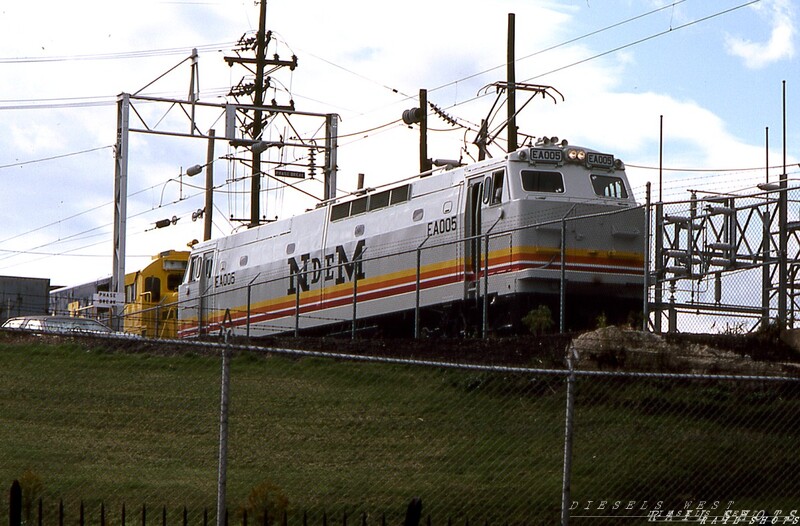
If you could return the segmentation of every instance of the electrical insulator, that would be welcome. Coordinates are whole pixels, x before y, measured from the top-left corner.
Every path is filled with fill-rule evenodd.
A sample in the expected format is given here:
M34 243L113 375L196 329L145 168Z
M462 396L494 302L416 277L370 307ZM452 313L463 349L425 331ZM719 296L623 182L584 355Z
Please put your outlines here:
M413 108L404 111L402 115L402 119L405 124L410 125L416 123L420 123L422 118L422 113L420 108Z
M176 216L174 216L170 219L166 219L158 220L155 224L155 228L157 229L166 227L171 225L175 225L178 221L180 219Z
M315 171L316 167L315 162L316 151L314 147L309 148L309 152L308 156L309 160L309 175L312 180L315 176Z

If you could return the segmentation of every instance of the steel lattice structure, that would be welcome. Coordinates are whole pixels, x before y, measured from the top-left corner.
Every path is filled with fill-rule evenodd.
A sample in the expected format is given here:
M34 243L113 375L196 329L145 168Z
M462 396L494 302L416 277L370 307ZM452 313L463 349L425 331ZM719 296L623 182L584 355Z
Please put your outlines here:
M721 329L717 324L721 321L727 323L722 329L740 331L766 327L773 322L784 328L794 328L800 303L795 279L800 269L800 221L788 221L789 216L796 217L800 187L787 187L785 179L781 184L760 185L763 191L740 194L700 193L692 190L689 201L649 204L652 233L650 244L651 260L648 289L649 328L656 332L668 331L693 330L684 315L707 316L714 320L708 328ZM729 320L737 320L732 328Z

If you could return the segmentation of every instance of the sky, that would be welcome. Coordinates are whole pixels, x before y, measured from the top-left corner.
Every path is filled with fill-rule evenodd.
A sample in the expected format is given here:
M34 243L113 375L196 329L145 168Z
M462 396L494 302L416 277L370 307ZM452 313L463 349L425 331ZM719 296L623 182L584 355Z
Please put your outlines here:
M429 114L428 156L470 162L478 157L473 142L482 119L490 119L490 132L502 123L506 108L491 114L498 95L492 83L505 81L509 14L514 13L516 81L549 86L554 98L517 93L519 132L533 137L556 136L625 160L637 199L644 202L646 183L652 183L652 200L687 200L690 189L702 192L747 192L766 179L777 180L782 172L784 107L786 113L787 177L800 178L800 60L797 55L799 7L790 0L582 0L408 1L387 3L361 0L269 0L266 27L273 32L267 54L287 61L296 55L298 68L273 71L267 99L313 115L274 119L264 133L263 140L323 141L322 115L333 113L339 117L338 196L355 190L359 173L369 188L411 177L419 171L419 131L400 122L402 111L417 107L420 88L456 125ZM253 36L258 27L259 7L253 0L78 1L65 3L8 2L0 11L0 275L49 278L52 285L76 285L109 276L112 272L114 179L118 95L125 93L169 101L189 99L193 49L197 49L196 84L200 102L215 105L196 109L196 129L225 134L222 108L230 88L252 73L226 62L242 36ZM129 134L126 271L142 268L162 250L184 250L190 241L203 238L203 220L192 221L192 213L203 208L203 176L188 178L186 168L207 162L207 140L134 131ZM241 229L249 216L249 168L230 158L244 157L244 150L215 142L213 238ZM269 219L290 217L315 206L323 194L320 154L315 177L291 181L298 189L264 178L259 215ZM134 101L131 128L187 133L191 122L178 105ZM264 159L309 164L306 148L269 149ZM490 155L502 157L507 142L503 131L490 147ZM176 223L156 230L156 221L175 217Z

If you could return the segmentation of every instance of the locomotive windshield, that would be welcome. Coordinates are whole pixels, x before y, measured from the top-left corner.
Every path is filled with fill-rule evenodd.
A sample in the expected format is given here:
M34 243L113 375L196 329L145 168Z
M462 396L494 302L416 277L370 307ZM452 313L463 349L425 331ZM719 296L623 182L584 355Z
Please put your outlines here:
M626 199L628 196L625 186L621 178L612 176L600 175L593 174L591 177L592 186L597 196L622 199Z
M529 170L522 170L521 174L523 190L531 192L564 193L564 188L563 177L560 172Z

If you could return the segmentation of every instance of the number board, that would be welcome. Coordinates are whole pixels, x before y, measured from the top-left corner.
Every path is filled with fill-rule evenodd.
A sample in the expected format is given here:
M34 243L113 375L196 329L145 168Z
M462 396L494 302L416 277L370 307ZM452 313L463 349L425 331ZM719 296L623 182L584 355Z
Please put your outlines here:
M614 166L614 156L609 154L605 154L594 152L587 152L587 162L588 166L592 167L611 168Z
M561 163L563 159L563 152L560 150L554 149L534 148L530 148L530 161L533 163L552 163L554 164Z

